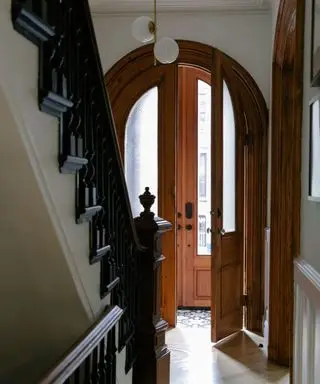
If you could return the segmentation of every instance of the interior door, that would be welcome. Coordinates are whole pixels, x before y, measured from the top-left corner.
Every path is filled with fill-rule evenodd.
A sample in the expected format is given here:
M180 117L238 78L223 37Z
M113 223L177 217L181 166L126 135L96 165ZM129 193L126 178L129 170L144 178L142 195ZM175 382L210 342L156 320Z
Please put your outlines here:
M243 221L244 216L243 207L243 192L244 186L243 157L244 147L243 140L236 125L235 112L235 101L230 94L222 69L221 54L217 50L214 59L214 74L212 92L212 109L213 113L212 124L212 226L213 239L212 256L212 303L211 309L212 317L212 341L216 342L243 328L243 304L242 300L243 286Z
M211 307L211 217L210 213L211 209L211 74L202 70L192 67L180 66L179 71L179 113L178 136L177 167L177 250L178 271L177 280L177 299L179 307Z

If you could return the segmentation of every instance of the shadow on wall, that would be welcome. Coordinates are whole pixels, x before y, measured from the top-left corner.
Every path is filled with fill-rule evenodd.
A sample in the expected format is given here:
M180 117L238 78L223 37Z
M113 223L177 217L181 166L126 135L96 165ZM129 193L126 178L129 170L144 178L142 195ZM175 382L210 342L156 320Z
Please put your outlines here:
M0 331L1 348L0 353L0 383L16 383L20 384L36 382L76 340L91 325L77 291L70 270L51 221L16 123L1 87L0 89L0 212L0 300L1 304Z

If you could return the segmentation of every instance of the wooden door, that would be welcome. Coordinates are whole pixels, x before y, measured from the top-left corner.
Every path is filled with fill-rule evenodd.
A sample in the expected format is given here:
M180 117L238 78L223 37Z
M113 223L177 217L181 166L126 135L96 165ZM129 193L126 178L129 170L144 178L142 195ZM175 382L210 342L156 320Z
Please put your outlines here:
M181 207L177 208L179 195L177 187L176 162L181 158L176 140L181 132L176 132L176 124L179 120L177 100L178 68L182 65L189 65L212 73L212 90L215 91L215 79L223 75L217 64L216 56L222 57L224 73L237 111L236 118L243 121L237 125L237 135L246 133L253 139L246 148L246 157L245 178L246 182L245 203L246 219L244 236L246 240L245 257L247 261L246 280L248 299L246 318L248 329L256 331L261 329L263 310L263 248L264 250L263 233L266 223L266 180L268 111L263 96L256 83L245 69L233 59L214 48L197 42L179 41L180 52L178 60L174 64L154 66L154 53L152 44L141 47L120 59L105 76L106 85L108 89L115 121L121 154L124 155L126 123L131 109L138 99L151 88L157 86L159 90L159 124L159 175L159 214L173 223L177 227L181 220L176 217ZM164 253L166 260L163 266L162 284L163 288L162 314L172 327L176 325L176 306L181 303L181 294L182 290L179 286L180 261L176 252L177 243L181 241L181 231L175 230L164 236ZM214 231L213 244L218 243L215 231L219 223L213 216L212 230ZM219 312L218 306L223 307L221 298L216 307L212 305L213 319ZM224 308L222 313L212 325L218 325L225 317ZM213 279L214 302L219 287L218 283ZM241 200L241 177L240 177L237 194ZM243 138L237 136L237 147L243 144ZM213 268L216 264L215 257L217 253L212 246L213 254ZM213 109L213 128L218 115ZM212 207L218 207L223 203L214 201ZM220 258L218 264L220 269L224 261ZM242 228L237 226L237 232L241 234ZM222 109L222 95L219 102ZM241 157L236 164L241 165ZM216 100L217 93L211 99ZM216 177L214 170L212 177ZM214 193L211 198L216 199ZM217 273L213 270L213 276Z
M177 300L179 307L211 307L211 218L210 214L211 208L211 87L211 74L194 67L180 66L179 71L179 114L177 152L177 256L178 263Z
M243 304L242 300L243 286L243 226L244 218L243 201L244 179L244 143L240 127L237 127L234 105L235 101L229 91L222 69L222 54L217 50L214 59L215 74L212 90L212 109L213 113L212 126L212 200L213 210L212 221L213 243L212 255L213 259L212 274L212 299L213 303L211 307L212 319L212 341L216 342L243 328Z

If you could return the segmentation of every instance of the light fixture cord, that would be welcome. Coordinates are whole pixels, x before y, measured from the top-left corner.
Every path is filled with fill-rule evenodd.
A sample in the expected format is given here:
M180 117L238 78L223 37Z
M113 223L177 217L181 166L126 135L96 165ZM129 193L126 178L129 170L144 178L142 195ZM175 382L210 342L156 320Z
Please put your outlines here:
M157 0L154 0L154 45L156 44L157 40ZM155 56L154 58L154 63L155 67L157 64L157 60Z

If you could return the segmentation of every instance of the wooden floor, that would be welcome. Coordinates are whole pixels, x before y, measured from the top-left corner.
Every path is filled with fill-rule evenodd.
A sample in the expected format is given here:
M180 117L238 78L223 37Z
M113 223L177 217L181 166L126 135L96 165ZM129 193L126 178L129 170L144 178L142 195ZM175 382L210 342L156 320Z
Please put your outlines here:
M288 370L282 367L277 366L268 362L263 348L259 348L259 344L263 342L263 339L248 332L241 332L225 342L214 346L210 342L210 328L180 328L178 327L167 332L166 338L168 346L171 351L171 377L170 384L202 384L231 383L238 384L270 383L289 384L289 379Z

